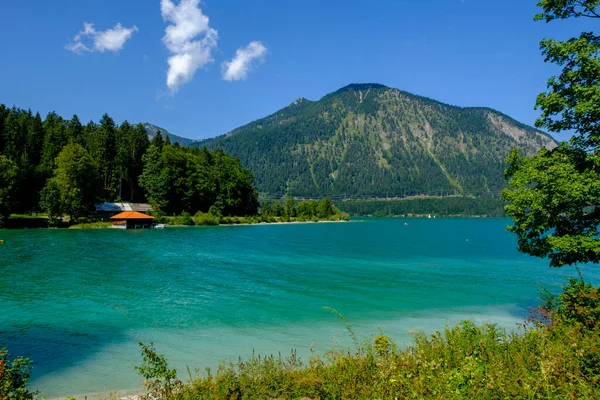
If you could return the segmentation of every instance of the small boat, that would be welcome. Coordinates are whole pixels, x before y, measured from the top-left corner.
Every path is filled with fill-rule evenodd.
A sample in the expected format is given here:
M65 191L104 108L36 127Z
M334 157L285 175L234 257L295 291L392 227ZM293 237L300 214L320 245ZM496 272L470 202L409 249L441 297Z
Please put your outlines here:
M155 224L154 227L156 229L163 229L165 228L165 224Z

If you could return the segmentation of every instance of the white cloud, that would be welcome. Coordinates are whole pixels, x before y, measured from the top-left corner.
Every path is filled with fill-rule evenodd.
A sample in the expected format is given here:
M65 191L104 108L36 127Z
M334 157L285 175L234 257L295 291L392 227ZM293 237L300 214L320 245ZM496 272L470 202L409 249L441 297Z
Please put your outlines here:
M222 71L223 79L229 81L238 81L247 79L247 75L250 70L256 63L264 60L268 49L258 41L252 41L247 47L238 49L235 56L231 61L222 63Z
M212 56L212 50L217 46L218 32L209 26L209 19L199 7L200 0L181 0L177 6L170 0L161 0L161 13L164 20L171 23L165 30L165 35L162 40L166 47L173 55L167 59L169 67L167 74L167 86L172 94L191 81L196 71L214 60Z
M114 28L103 31L99 31L95 30L94 25L90 23L84 23L84 30L75 35L72 43L67 45L66 49L74 52L78 54L85 52L92 52L96 51L103 52L108 51L117 52L122 49L127 41L132 37L133 33L139 30L134 24L131 28L125 28L118 22ZM84 41L91 42L85 45Z

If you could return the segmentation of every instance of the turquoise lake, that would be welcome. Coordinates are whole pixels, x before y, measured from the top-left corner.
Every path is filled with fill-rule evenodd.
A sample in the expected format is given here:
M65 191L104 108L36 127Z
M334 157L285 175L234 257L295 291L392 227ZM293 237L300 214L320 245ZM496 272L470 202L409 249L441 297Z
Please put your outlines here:
M153 342L185 380L187 365L192 369L218 365L218 361L248 357L253 352L287 354L293 347L305 358L312 344L321 352L335 345L352 345L342 321L323 307L333 307L343 314L363 339L378 333L378 327L402 344L410 343L412 329L432 331L464 319L495 322L512 330L527 317L528 308L537 304L539 285L557 292L567 276L575 276L574 268L549 269L548 262L517 253L515 236L505 231L508 219L399 219L358 219L348 223L322 223L220 227L176 228L140 231L102 230L0 230L0 275L0 347L7 347L12 354L27 356L35 361L31 386L46 398L85 395L92 399L118 389L121 394L140 392L141 380L133 367L141 362L138 341ZM597 285L599 275L590 267L581 269L586 278Z

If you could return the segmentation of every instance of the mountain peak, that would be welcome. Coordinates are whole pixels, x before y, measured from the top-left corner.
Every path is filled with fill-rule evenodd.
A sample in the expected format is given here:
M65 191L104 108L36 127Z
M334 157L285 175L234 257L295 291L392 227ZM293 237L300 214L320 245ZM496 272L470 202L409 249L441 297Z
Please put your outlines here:
M302 103L306 101L307 101L307 99L303 97L301 97L299 98L290 104L293 105L297 105Z
M372 89L388 89L390 88L386 86L381 84L375 83L354 83L346 86L338 90L337 92L350 91L356 91Z

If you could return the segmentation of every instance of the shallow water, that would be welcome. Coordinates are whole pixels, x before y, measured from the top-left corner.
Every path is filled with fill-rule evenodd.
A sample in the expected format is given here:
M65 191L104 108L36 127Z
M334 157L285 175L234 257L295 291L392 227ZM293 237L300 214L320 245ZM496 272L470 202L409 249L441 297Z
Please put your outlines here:
M295 347L301 356L308 356L311 344L322 352L335 344L350 346L343 322L324 307L331 307L341 311L361 337L377 334L379 327L402 344L410 342L410 329L431 331L464 319L495 322L512 329L526 317L528 307L536 304L538 285L557 290L573 269L550 269L547 262L517 253L515 238L505 230L507 219L367 219L346 223L184 228L140 231L102 230L26 230L0 231L4 244L0 246L0 347L6 346L12 354L31 357L35 363L32 385L44 397L103 394L110 391L139 392L141 379L132 368L141 361L138 341L152 341L186 379L186 367L215 366L219 360L249 356L252 352L285 354ZM584 275L594 283L599 276L591 268L583 268Z

